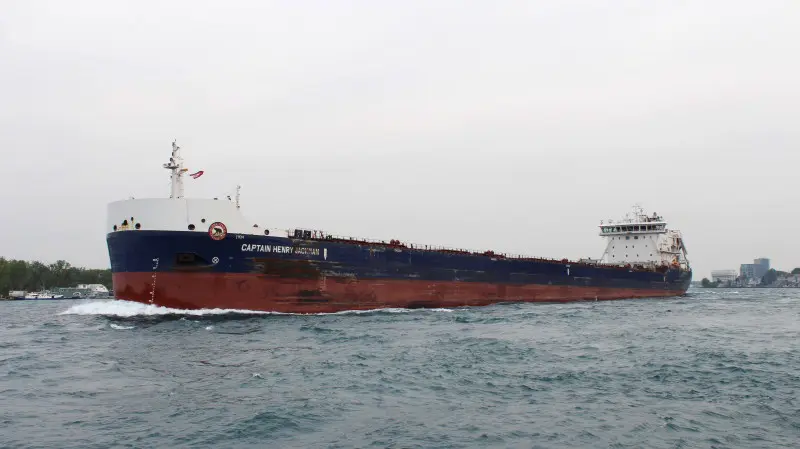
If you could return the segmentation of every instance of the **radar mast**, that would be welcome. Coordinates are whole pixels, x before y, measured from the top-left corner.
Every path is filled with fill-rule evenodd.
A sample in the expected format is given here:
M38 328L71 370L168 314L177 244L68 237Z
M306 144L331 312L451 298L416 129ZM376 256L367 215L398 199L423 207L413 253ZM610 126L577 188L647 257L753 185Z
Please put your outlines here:
M170 171L170 198L175 199L183 198L184 194L184 189L182 176L187 169L183 168L183 160L180 156L180 148L174 140L172 143L172 153L168 164L167 162L162 166Z

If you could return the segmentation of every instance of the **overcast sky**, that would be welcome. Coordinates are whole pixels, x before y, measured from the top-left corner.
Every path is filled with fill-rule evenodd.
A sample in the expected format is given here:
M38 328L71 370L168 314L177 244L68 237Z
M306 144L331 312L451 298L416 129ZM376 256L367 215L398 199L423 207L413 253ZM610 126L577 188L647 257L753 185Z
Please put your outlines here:
M191 170L205 169L204 177L187 181L187 197L224 195L241 182L243 211L254 220L277 227L309 227L342 234L554 257L600 257L606 244L597 235L599 220L622 217L635 202L661 214L684 233L696 279L764 256L781 270L800 266L800 189L800 3L796 1L456 1L60 1L0 1L0 217L0 256L50 262L59 259L90 267L109 267L105 238L106 203L119 199L168 196L168 172L161 167L176 137Z

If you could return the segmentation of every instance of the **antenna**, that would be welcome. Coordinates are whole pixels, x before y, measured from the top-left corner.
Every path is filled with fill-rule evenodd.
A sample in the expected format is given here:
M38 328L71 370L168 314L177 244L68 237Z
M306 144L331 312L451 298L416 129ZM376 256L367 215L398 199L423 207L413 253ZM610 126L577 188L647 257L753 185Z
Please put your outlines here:
M170 170L170 198L176 199L183 198L184 189L182 176L184 171L183 166L183 160L180 156L180 149L175 140L172 143L172 153L168 163L163 164L163 168Z

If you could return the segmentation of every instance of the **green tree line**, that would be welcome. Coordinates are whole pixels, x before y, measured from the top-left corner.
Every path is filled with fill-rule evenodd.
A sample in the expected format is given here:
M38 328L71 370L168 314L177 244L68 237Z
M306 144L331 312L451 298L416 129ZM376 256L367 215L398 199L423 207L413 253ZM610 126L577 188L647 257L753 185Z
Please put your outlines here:
M102 284L111 290L111 269L90 269L71 266L68 262L60 260L48 265L36 261L30 262L22 260L7 259L0 257L0 296L7 295L9 291L21 290L28 291L38 291L43 288L47 289L57 287L73 287L77 284Z

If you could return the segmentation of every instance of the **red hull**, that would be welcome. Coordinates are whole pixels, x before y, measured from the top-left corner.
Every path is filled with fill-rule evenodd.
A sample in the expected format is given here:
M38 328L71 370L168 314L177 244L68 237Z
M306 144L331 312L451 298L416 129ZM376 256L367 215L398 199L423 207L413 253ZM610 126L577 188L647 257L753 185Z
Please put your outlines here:
M367 310L383 308L401 308L483 306L501 302L563 302L585 300L606 300L635 298L679 296L686 291L604 288L549 285L514 285L465 282L437 282L400 280L348 281L329 278L323 281L308 279L291 279L252 274L176 273L159 272L154 280L153 273L139 273L124 272L112 274L115 298L179 309L239 309L293 313L327 313L348 310Z

